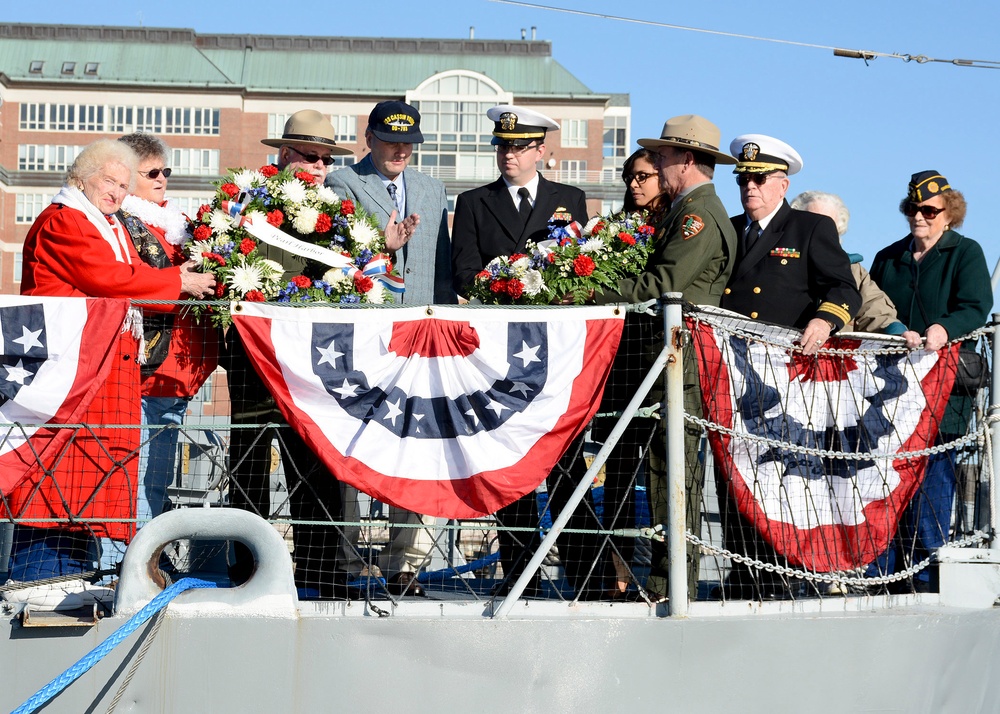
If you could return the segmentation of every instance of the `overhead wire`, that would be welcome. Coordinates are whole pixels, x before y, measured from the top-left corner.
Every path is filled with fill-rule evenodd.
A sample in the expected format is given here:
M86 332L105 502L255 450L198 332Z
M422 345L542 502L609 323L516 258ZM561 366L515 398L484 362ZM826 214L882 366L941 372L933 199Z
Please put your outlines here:
M913 54L850 49L826 45L747 34L693 27L653 20L626 17L603 13L514 0L489 0L490 2L538 10L542 10L635 24L727 37L816 49L829 50L837 57L861 59L867 63L880 57L892 58L919 64L932 63L942 63L962 67L972 67L986 69L1000 69L1000 61L964 59L946 59L934 58L921 54Z

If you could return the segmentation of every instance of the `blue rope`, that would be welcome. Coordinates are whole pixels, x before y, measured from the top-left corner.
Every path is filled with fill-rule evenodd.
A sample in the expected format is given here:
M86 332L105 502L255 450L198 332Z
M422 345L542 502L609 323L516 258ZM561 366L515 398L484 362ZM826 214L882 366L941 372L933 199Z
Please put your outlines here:
M178 595L187 590L198 588L216 588L215 583L192 578L184 578L165 589L103 642L88 653L76 663L39 690L10 714L29 714L35 711L57 695L95 665L113 649Z
M434 571L427 571L419 573L417 577L418 582L423 583L429 582L430 580L451 578L471 571L484 569L499 562L499 553L495 552L487 556L457 567L449 567Z

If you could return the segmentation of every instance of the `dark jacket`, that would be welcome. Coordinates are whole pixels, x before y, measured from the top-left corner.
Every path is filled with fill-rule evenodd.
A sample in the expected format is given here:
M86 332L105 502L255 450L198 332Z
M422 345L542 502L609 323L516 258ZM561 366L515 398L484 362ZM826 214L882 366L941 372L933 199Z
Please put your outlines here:
M492 183L460 194L457 200L452 231L452 264L455 290L464 295L464 289L472 283L476 275L494 258L524 251L527 241L539 242L548 238L548 223L555 213L566 214L582 226L586 225L588 218L585 193L574 187L549 181L540 175L535 203L527 223L522 227L518 212L502 178Z
M829 217L793 209L785 201L748 253L744 253L744 234L747 223L745 213L731 218L740 246L736 264L722 300L722 307L750 317L780 325L802 329L816 316L833 323L835 331L843 328L858 311L861 301L848 256L841 246L834 222Z

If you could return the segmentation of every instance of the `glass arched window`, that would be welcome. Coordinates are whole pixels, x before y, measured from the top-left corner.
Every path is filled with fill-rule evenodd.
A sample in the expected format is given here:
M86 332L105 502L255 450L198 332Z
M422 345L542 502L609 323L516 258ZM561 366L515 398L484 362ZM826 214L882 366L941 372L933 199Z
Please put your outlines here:
M422 171L443 180L468 180L487 181L496 178L497 168L491 143L493 124L486 117L487 109L497 104L512 103L514 97L487 76L467 70L451 70L431 76L406 95L406 101L417 108L421 115L421 130L426 142L415 147L413 165Z

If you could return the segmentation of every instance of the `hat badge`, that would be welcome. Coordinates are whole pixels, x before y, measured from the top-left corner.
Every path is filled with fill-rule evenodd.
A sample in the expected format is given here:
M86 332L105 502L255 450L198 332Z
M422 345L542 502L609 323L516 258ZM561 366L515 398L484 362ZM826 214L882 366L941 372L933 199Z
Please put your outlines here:
M760 152L760 148L758 144L750 142L743 145L742 156L742 160L747 161L754 161Z
M518 119L517 115L512 112L506 112L501 114L499 119L501 127L504 131L512 131L516 126Z
M936 181L932 181L927 186L929 193L933 194L938 193L939 189L939 185Z

